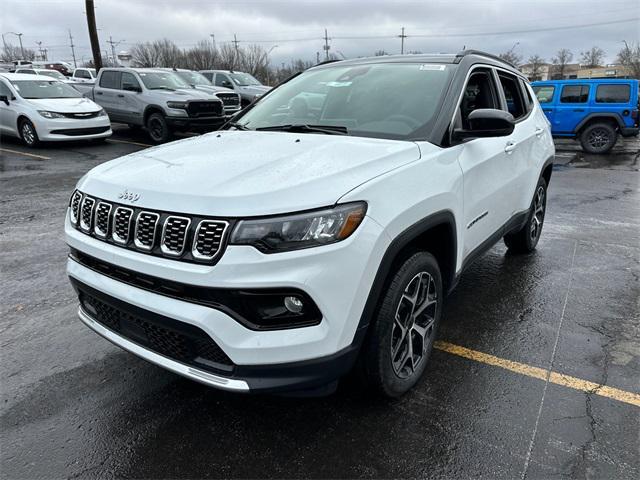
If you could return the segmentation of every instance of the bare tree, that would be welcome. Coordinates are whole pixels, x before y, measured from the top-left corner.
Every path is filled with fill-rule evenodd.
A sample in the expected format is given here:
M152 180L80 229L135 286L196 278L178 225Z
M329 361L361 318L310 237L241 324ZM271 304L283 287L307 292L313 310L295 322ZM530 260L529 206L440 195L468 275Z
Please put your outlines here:
M580 62L584 67L591 68L601 66L603 62L605 55L605 51L598 47L594 46L589 50L581 52Z
M617 62L628 69L633 78L640 79L640 43L634 42L629 44L625 41L625 46L620 51L617 56Z
M219 55L218 52L209 41L202 40L193 48L185 52L185 67L194 70L205 70L214 68L218 62Z
M530 73L529 77L531 81L541 80L542 76L542 68L545 64L545 60L541 57L536 54L531 56L530 56L527 62L530 67Z
M136 67L141 67L145 68L152 67L160 67L160 58L159 54L151 42L146 42L144 43L139 43L134 45L131 51L132 59L132 65Z
M498 55L500 58L512 64L512 65L519 66L522 62L522 56L516 53L513 48L509 50Z
M560 79L564 78L565 73L567 65L573 60L573 53L569 49L563 48L557 52L555 57L553 57L552 61L555 66L556 74Z
M385 56L389 54L383 49L381 49L374 52L374 56Z
M135 45L132 50L132 62L135 67L167 67L174 68L185 66L185 53L177 47L174 42L165 38L152 42L139 43Z
M22 50L20 46L15 46L10 43L5 43L4 47L0 56L0 61L7 62L12 62L18 60L23 60L32 61L36 58L36 54L34 50L28 48L24 48L24 57L22 54Z

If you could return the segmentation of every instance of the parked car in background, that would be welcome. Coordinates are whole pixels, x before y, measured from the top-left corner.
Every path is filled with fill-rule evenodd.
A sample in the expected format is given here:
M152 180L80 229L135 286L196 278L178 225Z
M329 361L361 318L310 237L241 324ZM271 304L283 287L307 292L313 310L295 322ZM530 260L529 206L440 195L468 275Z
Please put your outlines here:
M95 84L75 84L74 87L103 107L113 122L125 123L134 128L143 126L154 143L162 143L170 140L173 132L193 130L207 131L216 129L226 121L223 104L219 98L211 94L194 88L173 72L160 69L144 68L104 68L99 71Z
M75 68L71 76L70 80L81 83L94 83L97 76L96 69L92 68L86 68Z
M109 137L112 133L109 119L104 109L89 99L85 98L76 90L67 84L51 78L26 74L10 73L0 73L0 133L21 138L26 145L34 148L42 141L97 140Z
M72 71L72 67L68 63L64 62L33 62L33 68L41 68L59 71L61 73L67 77L71 75Z
M615 144L619 135L623 137L637 136L639 132L639 81L632 79L573 79L571 80L558 80L540 81L532 83L534 91L551 125L553 135L557 137L575 138L579 140L584 150L590 153L605 153L610 151Z
M32 68L20 68L16 69L15 73L27 74L31 75L44 76L58 80L65 83L73 83L70 80L57 70L50 69Z
M272 87L266 86L262 84L250 74L242 72L219 70L202 70L200 71L213 85L232 89L241 95L242 108L247 105L260 96L269 91Z
M205 76L198 72L185 69L163 69L174 72L186 82L194 88L202 91L211 93L217 97L223 102L225 115L229 117L241 110L241 98L239 94L228 88L213 85Z
M382 395L397 397L416 385L427 367L442 315L444 298L455 286L465 268L503 237L510 253L532 253L540 239L545 217L547 188L552 175L554 143L544 115L525 77L508 63L488 54L467 50L455 55L417 55L365 58L316 66L283 84L237 116L222 131L135 153L97 166L81 178L71 196L65 222L66 240L71 249L66 269L79 298L79 316L86 325L115 344L158 365L213 387L239 392L279 392L326 394L336 387L338 379L355 367L371 388ZM324 108L301 112L287 107L293 99L307 98L310 105L322 100Z

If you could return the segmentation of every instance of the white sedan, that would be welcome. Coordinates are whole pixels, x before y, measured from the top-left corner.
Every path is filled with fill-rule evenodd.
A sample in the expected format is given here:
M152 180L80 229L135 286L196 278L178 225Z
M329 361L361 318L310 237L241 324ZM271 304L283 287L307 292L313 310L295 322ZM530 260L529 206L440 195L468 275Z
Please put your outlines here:
M18 136L28 146L35 147L42 141L55 141L101 139L109 137L112 133L110 119L102 108L91 100L82 96L79 92L70 86L54 79L26 74L0 73L0 134Z

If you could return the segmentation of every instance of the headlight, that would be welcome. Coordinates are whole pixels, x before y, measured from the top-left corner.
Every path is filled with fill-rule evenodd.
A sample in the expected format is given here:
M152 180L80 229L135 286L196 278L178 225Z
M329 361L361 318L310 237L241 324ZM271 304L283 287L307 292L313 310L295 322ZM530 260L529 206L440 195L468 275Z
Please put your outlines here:
M240 245L251 245L265 253L273 253L300 249L324 245L344 240L354 232L363 220L366 212L366 203L361 202L338 205L337 207L278 217L244 220L240 221L232 233L231 244Z
M107 115L105 110L103 109L102 109L98 111L97 116L105 116Z
M169 108L176 109L187 109L188 105L188 102L173 102L171 101L166 103Z
M44 111L38 111L38 113L42 116L46 118L52 119L57 118L65 118L65 115L56 112Z

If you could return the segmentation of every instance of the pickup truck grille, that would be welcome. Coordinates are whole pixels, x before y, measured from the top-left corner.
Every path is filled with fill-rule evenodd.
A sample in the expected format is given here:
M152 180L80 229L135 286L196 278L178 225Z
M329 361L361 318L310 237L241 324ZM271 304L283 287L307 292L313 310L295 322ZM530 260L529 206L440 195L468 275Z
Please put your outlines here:
M234 93L217 93L216 96L222 100L225 110L230 109L234 109L240 105L240 98L238 94Z
M223 112L222 102L218 101L189 101L187 111L190 117L200 117L221 116Z
M69 219L73 226L81 232L108 243L140 252L189 262L214 264L223 252L231 223L221 219L204 218L200 216L178 215L168 212L154 211L133 207L128 207L86 195L76 190L71 197L69 204Z

